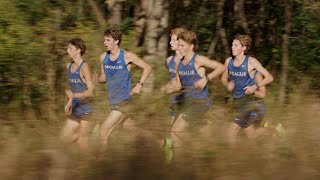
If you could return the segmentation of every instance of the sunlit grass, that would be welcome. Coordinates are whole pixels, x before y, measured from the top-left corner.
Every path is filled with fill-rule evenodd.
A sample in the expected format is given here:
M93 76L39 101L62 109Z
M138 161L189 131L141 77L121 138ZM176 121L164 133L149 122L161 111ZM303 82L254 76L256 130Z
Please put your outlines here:
M8 125L1 125L0 160L0 177L7 179L45 179L58 177L66 179L104 179L104 177L111 179L179 179L187 177L195 179L318 179L320 174L319 170L320 158L319 152L320 148L318 144L319 110L320 105L319 100L311 95L296 95L288 105L281 107L272 101L268 102L268 114L266 119L272 124L282 123L287 133L285 137L279 137L275 135L265 136L254 142L247 141L246 137L240 136L238 145L235 149L231 149L225 140L225 131L230 118L229 111L229 105L222 102L217 102L210 112L210 117L215 120L211 122L209 134L204 138L195 133L182 152L183 156L177 156L170 164L166 164L163 150L158 142L166 133L170 124L167 106L167 97L157 94L147 99L141 96L136 98L136 113L131 114L132 119L136 122L138 128L133 130L127 129L125 127L116 129L112 135L110 141L111 146L104 159L99 161L95 157L81 152L75 144L65 148L58 142L58 135L64 120L63 114L59 115L60 119L58 125L51 125L44 122L34 121L24 122L18 120ZM95 107L95 124L103 121L109 110L107 104L101 100ZM97 148L98 141L97 137L91 137L90 142L93 147Z

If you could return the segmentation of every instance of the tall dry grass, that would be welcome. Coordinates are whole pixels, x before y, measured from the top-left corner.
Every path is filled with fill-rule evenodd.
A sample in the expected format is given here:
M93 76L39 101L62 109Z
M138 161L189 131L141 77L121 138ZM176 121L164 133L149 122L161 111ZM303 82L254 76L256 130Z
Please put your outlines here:
M165 137L170 125L167 109L167 98L157 95L148 98L144 97L137 97L136 113L132 114L132 118L136 123L137 128L118 128L112 135L110 141L110 147L103 160L97 160L94 155L96 151L91 154L82 153L76 145L62 146L57 139L64 118L61 114L60 126L50 125L40 121L21 122L17 119L14 125L2 125L0 141L0 179L126 179L213 179L224 180L286 179L320 179L320 146L318 142L320 137L319 129L320 105L319 97L300 93L291 98L290 104L283 106L278 105L276 101L271 98L267 100L268 112L265 118L272 126L282 122L287 134L282 138L274 134L261 137L254 141L250 141L245 137L240 135L236 147L231 148L225 140L225 133L230 117L229 105L218 100L213 107L208 118L211 122L207 132L204 136L194 131L192 138L185 142L183 148L179 149L170 163L166 163L163 149L158 143L161 138ZM109 110L102 100L96 102L95 123L101 122ZM89 140L93 148L97 148L97 137L93 136Z

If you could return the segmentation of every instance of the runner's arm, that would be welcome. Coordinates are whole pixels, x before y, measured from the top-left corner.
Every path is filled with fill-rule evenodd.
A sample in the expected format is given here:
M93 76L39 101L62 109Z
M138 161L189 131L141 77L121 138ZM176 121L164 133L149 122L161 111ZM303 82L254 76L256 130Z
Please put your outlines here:
M265 86L261 86L263 87L259 87L254 93L254 96L258 98L263 99L266 95L266 88ZM263 79L263 77L259 72L256 76L256 80L255 78L256 83L258 83L262 81Z
M94 78L100 83L102 83L106 82L106 77L104 73L103 61L106 55L106 53L103 53L100 57L100 75L97 77ZM95 75L96 77L96 74Z

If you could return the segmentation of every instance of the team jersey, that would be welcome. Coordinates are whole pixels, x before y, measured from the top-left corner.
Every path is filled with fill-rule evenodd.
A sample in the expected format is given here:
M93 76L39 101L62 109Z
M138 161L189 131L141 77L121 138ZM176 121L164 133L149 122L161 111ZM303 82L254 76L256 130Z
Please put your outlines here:
M110 56L110 52L107 52L105 57L103 61L103 66L106 78L106 83L108 87L108 99L110 104L113 105L118 103L122 101L131 99L131 94L130 96L131 88L131 76L126 64L124 56L124 50L121 49L119 55L116 60L111 61Z
M171 80L176 78L176 73L175 60L174 62L175 55L173 55L171 59L167 65L167 67L169 71L170 75L169 76L169 81L171 81ZM181 95L171 95L170 98L170 103L173 104L177 103L182 101L183 97L183 95L179 94Z
M171 59L167 65L167 67L169 71L170 75L169 76L169 80L171 80L175 78L176 78L176 73L175 64L174 60L175 56L174 54Z
M77 93L86 91L88 88L87 86L82 79L80 75L80 71L82 66L85 62L86 61L82 61L80 65L74 73L72 72L71 71L71 67L74 62L71 63L68 68L68 75L70 88L73 93Z
M68 68L68 75L70 88L73 93L80 93L85 91L89 88L87 86L82 79L80 75L81 68L85 62L86 61L82 61L80 65L74 73L72 72L71 71L71 67L74 62L71 63ZM91 103L86 102L86 98L73 98L72 101L72 114L77 116L81 116L83 114L90 114L91 112Z
M187 98L197 99L208 98L208 90L207 85L202 89L204 90L199 90L195 89L194 84L194 83L198 81L203 78L198 74L198 73L195 67L195 61L196 53L194 53L193 57L187 65L184 65L182 61L179 62L178 67L178 71L182 86L184 93L184 97Z
M255 77L257 73L257 70L254 74L254 78L251 78L248 71L248 66L249 56L246 56L243 62L240 66L234 66L234 57L229 61L228 68L230 79L234 81L235 85L233 93L233 98L241 98L245 96L246 95L245 92L244 88L247 86L251 86L255 84Z

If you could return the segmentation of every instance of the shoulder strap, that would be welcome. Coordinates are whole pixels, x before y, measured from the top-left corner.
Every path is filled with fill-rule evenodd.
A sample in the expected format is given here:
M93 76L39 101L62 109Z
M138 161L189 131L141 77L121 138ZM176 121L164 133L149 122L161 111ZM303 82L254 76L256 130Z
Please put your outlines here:
M68 71L72 72L71 71L71 67L74 62L73 60L69 65L68 67Z

